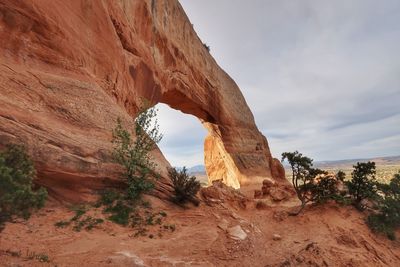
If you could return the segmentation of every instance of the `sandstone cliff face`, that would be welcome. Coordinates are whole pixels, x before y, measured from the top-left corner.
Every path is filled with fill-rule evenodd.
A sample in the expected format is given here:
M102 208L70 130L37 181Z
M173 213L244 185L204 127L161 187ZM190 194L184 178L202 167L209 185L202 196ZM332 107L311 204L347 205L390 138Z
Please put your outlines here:
M192 114L199 118L209 132L205 145L205 159L207 172L211 180L222 179L228 184L236 187L269 176L280 180L284 174L281 165L272 158L267 141L257 128L252 115L237 85L218 65L205 48L177 0L134 0L94 1L76 0L70 1L54 0L21 1L0 0L0 146L10 142L23 142L27 144L38 168L39 182L49 188L57 197L70 198L100 187L117 176L118 169L110 159L111 139L111 130L115 125L116 118L120 117L127 126L132 116L136 115L140 98L147 98L154 104L162 102L185 113ZM154 156L164 177L168 163L159 151L155 151ZM164 178L159 183L158 191L161 195L170 191L169 180Z

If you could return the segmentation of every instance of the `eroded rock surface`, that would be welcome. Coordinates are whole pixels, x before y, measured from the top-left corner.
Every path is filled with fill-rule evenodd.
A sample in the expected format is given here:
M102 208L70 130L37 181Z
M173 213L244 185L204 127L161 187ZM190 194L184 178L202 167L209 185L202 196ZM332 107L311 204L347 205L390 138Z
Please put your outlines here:
M100 187L116 178L119 170L110 159L111 131L118 116L128 125L132 117L136 115L140 99L147 98L154 104L162 102L185 113L196 115L209 131L205 144L205 163L210 180L221 179L227 184L236 187L272 176L277 179L284 177L284 172L280 163L272 158L266 138L257 129L253 116L236 84L216 63L194 31L192 25L177 0L158 0L72 1L54 0L22 1L0 0L0 146L10 142L23 142L27 144L37 166L41 184L46 185L57 197L72 198ZM168 163L159 151L155 151L154 156L164 177ZM168 178L159 181L158 191L159 195L166 195L170 189Z

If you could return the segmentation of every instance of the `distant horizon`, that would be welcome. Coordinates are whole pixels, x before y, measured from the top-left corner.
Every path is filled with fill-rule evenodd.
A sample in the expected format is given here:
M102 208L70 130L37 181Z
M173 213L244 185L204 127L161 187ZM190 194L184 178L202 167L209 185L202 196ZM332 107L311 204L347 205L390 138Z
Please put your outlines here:
M323 163L336 162L347 161L366 160L382 159L395 158L400 158L400 155L395 155L391 156L382 156L363 158L352 158L346 159L328 160L317 160L313 159L313 162L316 163ZM188 170L191 169L198 167L205 167L205 165L203 164L196 164L198 165L188 166L172 166L175 168L181 168L186 167ZM305 156L307 156L306 154Z

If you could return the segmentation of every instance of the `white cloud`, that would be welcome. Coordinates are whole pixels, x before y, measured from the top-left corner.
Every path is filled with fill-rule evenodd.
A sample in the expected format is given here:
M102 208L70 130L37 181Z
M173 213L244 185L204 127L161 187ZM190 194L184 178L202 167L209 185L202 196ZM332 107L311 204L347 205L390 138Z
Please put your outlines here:
M203 164L204 159L203 142L207 134L206 130L197 118L191 115L185 114L177 110L175 110L164 104L157 104L158 112L158 118L160 129L164 136L159 145L161 150L172 166L186 166L190 167L199 164Z

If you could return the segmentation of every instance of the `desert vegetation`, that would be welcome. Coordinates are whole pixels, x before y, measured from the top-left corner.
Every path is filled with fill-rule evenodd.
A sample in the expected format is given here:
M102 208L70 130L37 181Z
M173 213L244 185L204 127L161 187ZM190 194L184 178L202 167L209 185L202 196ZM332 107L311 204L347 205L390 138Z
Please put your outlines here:
M337 179L336 175L329 175L327 172L317 168L313 168L312 159L305 156L297 151L293 152L286 152L282 154L282 161L288 160L292 170L292 183L298 197L301 202L301 208L296 212L290 214L293 215L297 215L302 211L307 203L315 202L316 203L322 203L329 199L332 199L338 196L337 183L341 178ZM343 174L339 173L340 177Z
M375 163L375 169L376 173L375 177L378 182L383 183L389 183L390 181L400 168L400 163L398 161L389 163L387 162L374 161ZM336 173L340 171L344 173L344 180L348 180L352 178L353 166L358 162L341 164L336 162L331 163L320 167L318 163L313 164L331 173ZM287 179L291 180L291 172L287 170L286 175ZM374 160L369 160L372 161Z
M72 205L71 210L75 212L74 216L68 220L64 221L59 221L55 223L56 228L57 227L64 228L73 225L72 229L77 232L81 231L83 229L87 230L91 230L97 226L98 225L103 223L105 221L101 218L95 218L91 216L87 215L85 215L87 211L90 207L82 205L76 205L78 206L73 206Z
M353 204L357 207L363 209L360 206L361 202L366 199L373 199L376 197L378 181L377 183L376 178L376 170L375 172L376 167L374 162L368 162L366 163L358 163L353 167L354 169L351 175L352 179L346 182L348 188L348 192L350 196L351 196L353 200Z
M375 231L383 233L387 235L391 239L395 239L395 229L400 227L400 170L391 180L389 184L378 184L377 187L378 192L377 197L378 201L377 202L378 207L377 212L370 214L367 221L369 226Z
M41 263L46 263L50 262L50 260L49 256L45 253L38 253L34 251L29 251L29 250L24 253L20 250L7 250L3 252L5 254L15 258L20 258L24 260L24 261L35 260Z
M103 218L97 218L87 214L91 208L100 208L105 216L107 220L120 225L132 227L136 230L134 236L142 236L147 235L148 230L146 226L159 225L163 231L175 231L175 225L171 224L166 224L164 221L168 214L163 211L154 211L150 202L143 198L144 194L150 193L160 175L156 172L156 165L151 157L150 153L161 140L163 136L159 129L157 118L157 109L153 107L149 108L147 104L140 109L139 114L133 122L133 129L125 128L121 120L117 119L116 125L112 133L113 138L112 142L114 149L112 154L114 161L122 167L121 179L125 185L123 188L114 188L103 190L99 193L99 197L96 203L89 205L80 205L70 208L75 214L68 220L58 221L55 226L61 228L72 227L74 231L91 230L104 222ZM187 202L191 202L198 206L199 202L196 195L200 188L200 184L194 176L189 176L185 168L181 171L171 168L169 171L169 175L173 184L174 192L170 199L175 203L182 206ZM154 237L154 234L149 234L150 239ZM130 135L134 132L134 138ZM163 234L159 231L158 235Z
M373 231L386 234L391 239L395 239L395 231L400 225L400 172L394 175L389 183L381 183L376 180L376 167L374 162L358 163L354 165L350 180L345 181L345 174L342 170L332 175L328 172L317 168L313 168L313 160L296 151L294 152L286 152L282 154L282 161L287 160L291 166L292 172L291 181L298 197L301 202L301 206L299 210L289 215L297 215L303 210L307 203L321 204L330 199L343 204L353 204L358 210L367 212L367 224ZM341 190L340 185L344 185Z
M151 204L143 199L143 195L150 192L154 187L155 181L159 176L155 170L156 166L151 157L150 153L162 139L162 135L159 130L159 126L156 118L157 110L153 107L148 109L148 105L144 105L140 110L138 115L134 121L133 130L135 138L132 138L130 131L123 126L120 119L117 120L117 124L113 132L113 137L112 142L114 146L113 157L116 163L121 164L123 171L121 178L126 184L126 189L121 191L116 189L106 190L102 192L96 206L103 207L103 212L107 215L109 220L115 223L125 226L131 226L137 228L137 234L145 234L146 230L144 226L147 225L161 224L162 219L166 216L151 212Z
M200 181L197 181L195 176L190 176L188 175L186 167L184 167L179 171L175 168L170 168L168 172L169 172L169 176L173 184L174 190L174 195L172 198L173 202L178 203L176 204L182 205L187 202L191 202L196 205L198 205L199 201L196 196L201 187Z
M147 108L145 105L140 111L138 116L134 121L134 125L133 129L135 134L135 140L133 140L129 131L124 128L120 119L117 120L117 124L113 132L113 140L114 148L113 157L115 161L123 167L124 171L122 177L127 184L126 197L132 201L139 201L143 193L147 193L154 188L154 183L153 179L159 177L155 171L155 164L151 158L150 153L162 139L162 135L159 130L159 126L156 118L157 114L157 110L154 108Z
M28 219L33 211L43 207L47 197L47 191L43 188L34 189L33 181L36 176L36 171L32 161L28 155L24 146L20 145L10 144L0 153L0 231L6 221L10 221L15 217L19 217L24 219Z

